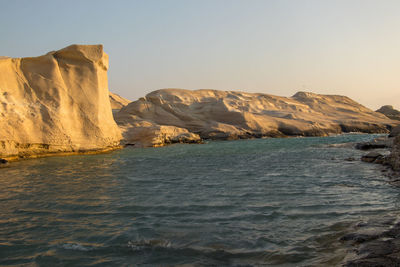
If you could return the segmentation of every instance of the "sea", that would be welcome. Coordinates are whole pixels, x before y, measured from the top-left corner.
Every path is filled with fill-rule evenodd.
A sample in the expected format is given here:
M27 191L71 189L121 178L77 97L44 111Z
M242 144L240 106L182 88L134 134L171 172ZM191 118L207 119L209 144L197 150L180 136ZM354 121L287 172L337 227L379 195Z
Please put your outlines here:
M179 144L157 148L127 148L106 154L40 158L15 162L8 168L0 169L0 266L340 266L351 248L341 241L342 236L352 231L355 225L376 218L398 214L400 197L398 188L392 186L378 165L365 163L359 160L365 152L354 149L352 143L371 140L378 135L349 134L328 137L279 138L227 141L211 141L204 144Z

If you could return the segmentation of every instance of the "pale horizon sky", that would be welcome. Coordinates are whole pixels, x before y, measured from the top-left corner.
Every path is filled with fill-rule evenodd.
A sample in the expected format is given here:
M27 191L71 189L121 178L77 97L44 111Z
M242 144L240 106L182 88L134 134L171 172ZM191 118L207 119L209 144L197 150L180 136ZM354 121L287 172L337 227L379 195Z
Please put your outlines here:
M309 91L322 94L334 94L345 95L374 110L387 103L400 110L400 1L376 0L210 0L196 1L172 0L112 1L8 0L0 0L0 56L20 57L37 56L74 44L102 44L110 57L109 80L109 90L134 101L154 90L168 88L236 90L290 96L299 91Z

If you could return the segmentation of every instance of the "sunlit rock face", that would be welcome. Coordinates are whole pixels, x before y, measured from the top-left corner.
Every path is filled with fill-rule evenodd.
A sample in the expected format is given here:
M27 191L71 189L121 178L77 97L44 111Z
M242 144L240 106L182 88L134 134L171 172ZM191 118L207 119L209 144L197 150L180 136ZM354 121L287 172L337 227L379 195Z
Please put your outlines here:
M110 103L107 78L108 56L103 51L102 45L73 45L57 51L53 51L43 56L27 58L0 58L0 157L22 157L53 153L103 150L118 146L121 138L120 130L113 119Z
M155 125L172 126L188 130L191 133L197 134L204 139L231 139L261 137L306 136L322 136L346 132L387 133L389 128L396 123L383 115L373 111L344 96L330 95L322 95L304 92L298 92L292 97L283 97L265 94L249 93L233 91L202 90L163 89L155 91L124 107L114 116L119 126L126 132L136 127L139 122L143 125L148 124L150 128ZM139 138L134 135L125 135L124 141L130 143L133 137Z

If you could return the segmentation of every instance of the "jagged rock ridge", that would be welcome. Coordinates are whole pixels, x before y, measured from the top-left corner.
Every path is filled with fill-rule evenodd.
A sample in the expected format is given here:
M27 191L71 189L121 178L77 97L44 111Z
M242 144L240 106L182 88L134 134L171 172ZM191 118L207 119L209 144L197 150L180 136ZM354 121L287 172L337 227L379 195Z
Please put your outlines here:
M26 58L0 58L0 157L24 157L42 154L101 150L110 149L118 146L121 138L120 130L113 119L110 104L107 79L108 57L103 51L102 45L72 45L60 50L51 52L43 56Z
M292 97L283 97L265 94L249 93L233 91L203 90L161 89L150 93L145 97L131 103L114 115L118 125L122 127L125 143L140 143L140 138L133 133L140 128L144 131L152 127L171 126L186 130L204 139L229 139L263 137L304 136L322 136L347 132L385 133L396 123L381 114L373 111L344 96L330 95L322 95L304 92L298 92Z

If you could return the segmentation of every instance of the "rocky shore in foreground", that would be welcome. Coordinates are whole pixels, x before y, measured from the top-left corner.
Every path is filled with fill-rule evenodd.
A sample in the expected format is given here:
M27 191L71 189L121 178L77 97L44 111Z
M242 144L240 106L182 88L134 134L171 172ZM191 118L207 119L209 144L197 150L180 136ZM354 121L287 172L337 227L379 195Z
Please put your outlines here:
M366 266L364 267L393 266L400 266L400 217L395 214L369 222L362 222L355 226L354 232L342 237L340 240L352 248L343 266L349 267ZM356 144L356 149L369 150L367 151L385 148L391 152L386 156L375 151L369 152L360 159L366 162L380 164L383 172L387 174L390 184L400 187L400 132L399 134L400 126L393 129L389 137L376 139L370 142Z

